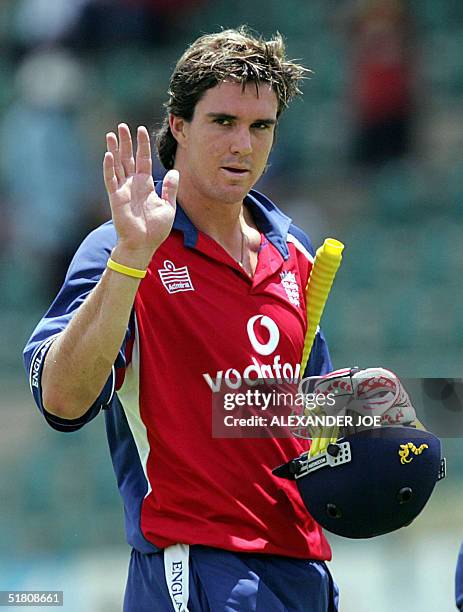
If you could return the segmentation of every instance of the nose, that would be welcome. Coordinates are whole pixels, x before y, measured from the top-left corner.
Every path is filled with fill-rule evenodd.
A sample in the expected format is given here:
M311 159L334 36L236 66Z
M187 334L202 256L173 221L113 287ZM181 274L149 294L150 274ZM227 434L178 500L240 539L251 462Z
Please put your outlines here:
M245 156L250 154L252 151L251 134L249 128L245 126L238 128L234 131L230 147L231 152L235 155Z

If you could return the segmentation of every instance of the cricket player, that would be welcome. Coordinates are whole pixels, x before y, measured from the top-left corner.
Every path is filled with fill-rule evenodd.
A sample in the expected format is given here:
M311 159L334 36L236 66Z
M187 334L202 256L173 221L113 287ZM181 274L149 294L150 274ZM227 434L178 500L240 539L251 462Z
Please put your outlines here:
M291 382L299 373L306 327L305 288L313 261L313 249L306 235L269 199L252 188L265 170L280 114L298 91L304 68L286 58L281 36L266 41L241 28L202 36L185 51L172 73L164 123L157 136L158 155L168 171L162 183L153 184L150 139L146 127L139 126L134 143L128 126L121 122L116 133L108 133L103 172L113 219L90 233L76 252L60 292L28 341L25 357L32 393L47 422L58 431L75 432L103 411L114 468L125 511L127 539L132 549L124 605L125 612L209 611L318 612L337 611L337 590L326 565L332 554L320 527L308 514L293 482L274 477L271 469L305 450L297 438L228 439L211 435L212 393L222 393L259 374ZM325 339L318 331L306 374L319 375L332 370Z

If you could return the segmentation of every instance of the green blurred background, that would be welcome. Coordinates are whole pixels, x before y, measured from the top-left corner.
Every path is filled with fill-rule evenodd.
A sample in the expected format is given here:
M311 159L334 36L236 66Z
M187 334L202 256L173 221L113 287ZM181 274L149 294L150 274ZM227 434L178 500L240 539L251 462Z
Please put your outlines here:
M463 350L463 247L462 232L463 218L463 3L459 0L363 0L254 0L72 0L1 0L0 5L0 277L0 379L1 391L0 466L0 589L64 589L66 611L110 612L120 609L129 553L123 534L123 515L109 458L102 418L75 434L59 434L46 427L30 398L21 361L22 347L60 285L70 258L85 233L109 217L100 170L106 132L124 120L134 129L141 123L152 129L159 123L170 73L180 53L197 35L245 23L268 37L278 29L287 39L288 53L314 71L304 85L304 95L282 117L271 165L259 186L308 232L316 247L330 234L346 243L345 256L326 309L323 325L336 367L383 365L406 377L461 377ZM463 530L462 504L463 456L459 438L443 440L450 472L415 525L394 534L363 543L330 537L334 553L333 570L341 589L341 612L449 611L453 609L453 571ZM163 176L158 162L155 175Z

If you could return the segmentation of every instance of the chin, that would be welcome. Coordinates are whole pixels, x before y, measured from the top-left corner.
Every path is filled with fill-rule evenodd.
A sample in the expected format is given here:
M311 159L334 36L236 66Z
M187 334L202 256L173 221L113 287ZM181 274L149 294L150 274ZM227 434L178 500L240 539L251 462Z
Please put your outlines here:
M238 202L242 202L251 189L251 187L245 189L241 186L236 186L236 188L228 190L224 193L220 199L229 204L234 204Z
M254 181L238 182L234 184L229 184L225 186L224 191L228 191L231 194L241 194L241 198L242 197L246 196L253 187L256 181L252 180Z

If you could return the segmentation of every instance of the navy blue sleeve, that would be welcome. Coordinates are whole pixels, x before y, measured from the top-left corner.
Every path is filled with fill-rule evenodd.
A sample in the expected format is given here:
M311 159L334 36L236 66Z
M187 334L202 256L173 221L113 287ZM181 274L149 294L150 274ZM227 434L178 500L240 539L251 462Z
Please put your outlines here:
M308 363L302 377L316 376L323 375L333 370L332 364L327 343L322 331L318 328ZM315 257L315 251L309 238L300 228L293 224L291 224L288 230L290 234L296 238L309 253L313 257Z
M36 327L24 350L24 360L30 386L35 402L49 424L58 431L76 431L96 416L101 409L109 405L113 397L115 385L115 368L125 367L124 349L129 333L129 329L111 373L98 398L85 414L77 419L63 419L47 412L44 408L42 400L41 379L43 365L46 354L53 341L66 327L79 307L98 282L106 266L107 260L116 242L116 233L112 223L108 222L90 233L78 249L70 265L62 287L49 309Z
M307 366L303 375L303 377L324 375L334 370L333 368L326 340L321 330L319 329L316 335Z
M460 550L456 568L455 579L455 595L456 605L459 611L463 610L463 543Z

